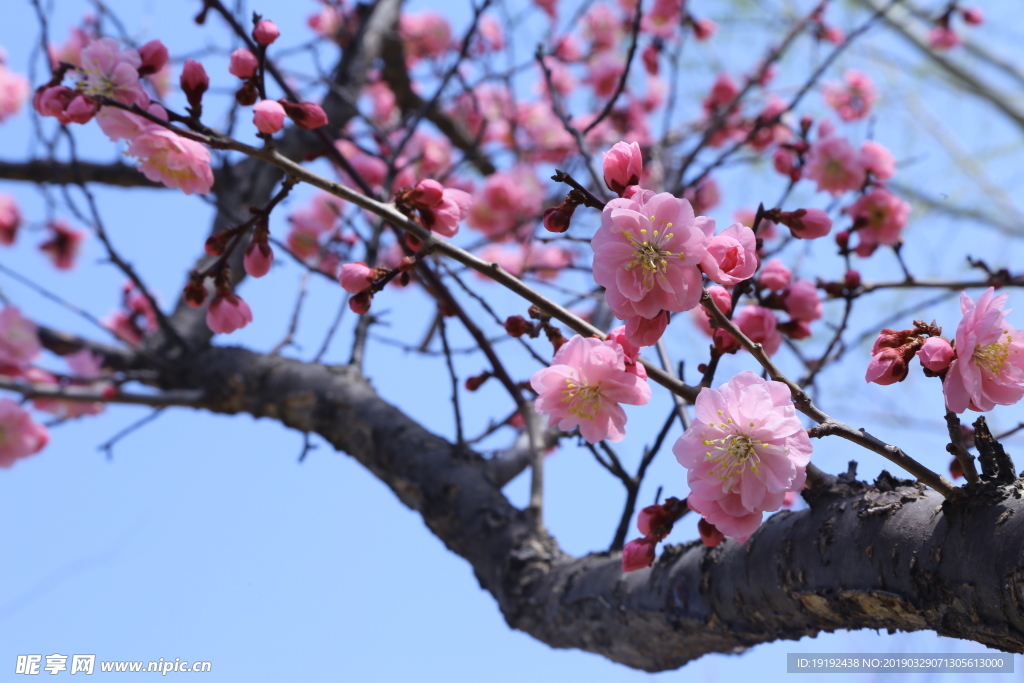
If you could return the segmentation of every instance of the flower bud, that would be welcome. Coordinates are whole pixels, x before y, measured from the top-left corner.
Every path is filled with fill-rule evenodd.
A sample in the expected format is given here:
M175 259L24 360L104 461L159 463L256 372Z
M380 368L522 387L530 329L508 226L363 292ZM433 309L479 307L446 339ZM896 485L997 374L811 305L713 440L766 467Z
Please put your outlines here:
M923 367L935 373L940 373L946 370L952 362L955 357L955 352L949 341L942 337L929 337L924 342L921 347L916 353Z
M567 231L570 226L571 213L570 215L563 210L564 204L558 206L549 208L545 210L542 221L544 228L550 232L555 233L563 233Z
M348 292L352 294L358 294L369 288L376 278L376 274L375 270L362 261L344 264L341 269L340 282L343 288Z
M295 103L289 101L285 99L278 100L284 108L287 115L299 126L306 129L315 129L327 124L328 120L324 111L319 105L307 102Z
M241 106L252 106L258 101L259 97L258 87L250 80L247 80L235 93L236 102Z
M521 316L517 315L513 315L506 319L504 326L508 334L513 337L520 337L525 334L529 334L533 330L533 326Z
M154 39L139 48L138 52L142 62L138 72L140 76L145 76L153 74L161 70L167 63L169 56L167 47L158 39Z
M702 518L698 522L698 531L704 546L712 548L717 547L724 539L724 534L714 525Z
M888 347L873 355L865 375L865 381L885 385L890 385L902 381L907 377L909 369L907 360L904 358L903 347L895 348Z
M420 207L429 208L436 207L441 204L444 192L444 188L438 181L431 179L425 179L418 182L411 192L410 197L413 202Z
M789 227L794 237L805 239L814 239L827 235L832 228L832 221L826 212L815 208L801 209L791 212L779 212L779 222Z
M267 241L254 239L248 246L245 252L243 265L247 274L254 278L258 278L262 277L268 273L273 263L273 251Z
M663 505L658 504L645 507L639 512L637 520L637 529L645 536L651 536L654 531L669 521L670 515L665 509Z
M244 48L239 48L231 52L228 72L239 78L248 79L256 75L259 63L257 58L248 50Z
M349 300L349 307L354 313L362 315L369 311L372 299L372 295L368 292L363 292L353 295Z
M203 66L198 62L188 59L184 65L180 79L180 85L182 90L186 96L190 106L194 109L201 107L201 103L203 95L209 87L209 78Z
M284 108L277 102L272 100L263 100L255 104L253 109L254 113L254 125L260 133L271 135L278 132L283 128L285 116Z
M655 550L654 543L647 539L636 539L626 544L622 552L622 568L623 572L629 572L639 570L651 566L655 558Z
M279 37L280 32L277 26L271 20L261 20L252 31L252 37L259 45L267 46L273 43Z
M614 145L609 151L602 154L603 169L605 183L612 192L621 195L628 186L639 184L643 166L639 144L635 142L629 143L621 141Z
M965 22L972 25L979 25L983 23L984 19L984 14L982 9L978 7L970 7L968 8L961 8L961 13Z

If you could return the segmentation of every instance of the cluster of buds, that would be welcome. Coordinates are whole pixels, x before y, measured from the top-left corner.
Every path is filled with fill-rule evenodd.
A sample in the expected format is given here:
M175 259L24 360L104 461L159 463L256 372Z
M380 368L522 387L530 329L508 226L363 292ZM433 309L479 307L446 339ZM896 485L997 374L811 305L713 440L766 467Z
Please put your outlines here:
M670 533L674 525L688 510L685 500L670 497L662 504L657 504L645 507L638 513L637 528L644 537L630 541L622 550L622 568L624 572L636 571L651 566L654 562L656 545Z
M386 283L392 273L388 269L368 266L364 261L344 264L341 269L339 280L343 288L353 296L349 300L349 307L354 313L363 314L368 313L372 300L373 295L378 282ZM414 263L409 259L404 259L403 264L398 267L397 272L407 273Z
M941 328L919 321L914 321L914 328L902 330L886 328L882 330L872 346L871 357L865 377L866 381L884 385L890 385L904 380L909 372L909 364L917 354L927 375L938 376L945 372L955 357L955 352L950 342L941 336Z
M543 314L537 306L531 306L528 310L529 317L538 322L532 323L519 315L509 316L503 325L510 336L517 338L525 335L536 339L543 330L547 338L552 343L555 353L567 341L560 329L550 323L550 317Z
M395 199L396 208L411 218L418 213L421 224L427 229L446 237L452 237L457 233L460 222L468 216L472 201L472 197L464 191L452 188L446 188L434 179L425 179L420 181L413 187L405 188L397 193ZM419 241L414 239L409 244L418 251Z

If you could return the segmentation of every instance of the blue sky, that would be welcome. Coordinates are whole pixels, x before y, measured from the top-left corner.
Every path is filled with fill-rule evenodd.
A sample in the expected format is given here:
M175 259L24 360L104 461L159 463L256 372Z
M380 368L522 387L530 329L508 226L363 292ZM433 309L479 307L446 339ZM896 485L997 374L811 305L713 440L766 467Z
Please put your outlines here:
M366 470L322 443L299 465L302 437L269 421L173 409L115 445L110 458L98 447L149 411L118 406L100 417L57 427L48 450L0 474L0 558L0 672L14 665L16 654L96 654L99 660L209 660L217 681L290 680L354 680L633 681L650 677L586 653L554 650L508 628L490 595L480 589L468 565L450 552ZM883 116L872 132L904 161L905 178L939 197L968 198L978 186L929 135L918 98L980 155L996 186L1012 188L1020 173L1006 150L1020 150L1020 136L992 114L932 80L921 86L902 80L900 59L914 64L917 57L888 40L854 51L839 64L872 72L883 87ZM164 302L174 301L209 226L209 207L170 190L98 191L99 202L115 244L136 266ZM832 371L820 397L823 406L856 426L863 424L925 458L942 453L941 400L932 384L917 375L895 389L864 385L861 376L867 358L863 348L846 367ZM548 459L546 520L566 550L578 554L608 546L624 494L585 453L568 447ZM750 676L769 681L783 679L787 652L985 652L981 645L936 637L930 633L887 635L864 631L760 646L740 656L712 655L658 678L721 681ZM453 434L447 375L441 362L423 362L389 346L372 344L366 369L381 394L442 435ZM918 276L961 273L964 252L990 257L994 266L1020 262L1020 247L993 232L936 215L915 223L907 235L919 237L907 256ZM30 228L15 249L0 251L0 264L45 280L48 287L100 316L116 308L122 276L102 261L99 244L90 239L78 270L55 274L33 248L42 236ZM222 342L268 349L283 337L298 291L299 269L285 262L266 279L246 283L243 294L253 305L256 323ZM111 2L138 38L161 37L176 55L204 48L223 36L218 27L198 32L189 17L195 3L156 3ZM683 93L694 96L711 81L708 63L739 69L757 60L745 41L761 28L716 13L713 2L693 3L737 36L687 57L702 73ZM416 344L428 324L421 292L392 293L375 302L388 324L378 334ZM312 357L343 298L340 289L316 281L310 291L294 356ZM10 2L0 33L12 69L25 73L37 30L30 2ZM725 201L716 218L727 220L732 209L777 196L777 177L728 169L718 177ZM7 278L0 278L0 291L36 319L100 339L103 334ZM304 22L315 3L274 1L256 7L281 26L284 46L310 38ZM656 390L654 410L629 410L632 438L621 447L625 459L635 468L645 436L659 428L668 396ZM14 160L42 152L30 144L31 122L25 113L0 125L0 159ZM815 462L834 472L856 457L866 478L883 468L880 459L839 442L819 445ZM667 452L654 463L641 501L651 501L659 484L671 495L685 488L685 475ZM473 397L470 432L508 410L508 401L492 382ZM0 181L0 191L15 194L30 222L46 220L45 195L22 185ZM985 35L997 49L1020 39L998 13L1011 13L1013 3L996 3ZM83 158L114 161L119 153L94 129L78 131ZM62 42L86 4L58 0L50 38ZM669 343L675 358L699 359L703 339L683 325ZM830 246L814 244L802 262L805 275L829 272ZM870 329L886 308L922 298L898 295L856 318L855 330ZM862 267L866 280L893 276L894 262L882 254ZM348 358L351 336L345 324L324 360L340 364ZM523 305L483 284L502 316L522 312ZM456 359L463 376L483 370L483 360L475 356ZM951 330L960 316L948 305L930 312ZM1015 425L1022 414L1015 407L994 413L996 425ZM521 505L527 496L525 477L509 485L509 497ZM741 355L725 362L719 378L750 365ZM693 520L674 531L673 542L694 538ZM210 67L215 86L231 84L225 68ZM961 680L965 678L908 676L901 680ZM867 125L848 130L852 138L868 135ZM927 461L938 470L945 467L944 454ZM277 236L284 230L283 212L272 225ZM290 207L299 207L309 192L298 192ZM845 680L875 680L879 677L850 675Z

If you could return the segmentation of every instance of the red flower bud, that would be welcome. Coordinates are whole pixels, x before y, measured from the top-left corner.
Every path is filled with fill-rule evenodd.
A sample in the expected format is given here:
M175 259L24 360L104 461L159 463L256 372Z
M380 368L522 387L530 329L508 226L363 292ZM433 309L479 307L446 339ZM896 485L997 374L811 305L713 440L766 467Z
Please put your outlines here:
M284 99L278 101L285 109L286 114L299 126L306 129L314 129L326 125L328 122L326 114L322 108L317 104L306 102L294 103Z
M724 534L714 525L702 518L698 523L698 529L701 539L705 546L712 548L718 546L724 539Z

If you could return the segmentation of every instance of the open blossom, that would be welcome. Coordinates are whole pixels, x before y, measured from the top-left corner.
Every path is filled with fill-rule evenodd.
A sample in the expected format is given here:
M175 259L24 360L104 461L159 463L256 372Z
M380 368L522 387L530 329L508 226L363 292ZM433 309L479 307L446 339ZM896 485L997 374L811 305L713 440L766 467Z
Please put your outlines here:
M13 197L5 194L0 194L0 244L9 246L14 243L22 219L20 211Z
M772 259L764 265L759 276L759 281L762 286L774 291L779 291L786 288L790 283L792 276L792 272L778 259Z
M715 221L709 220L702 222L705 234L708 239L706 247L707 253L700 265L710 279L722 285L731 286L751 277L757 270L759 263L757 255L756 238L751 228L736 222L717 235L713 235Z
M99 38L81 50L81 67L84 77L78 88L83 94L95 97L106 97L127 105L137 104L143 107L149 103L149 99L142 87L138 72L143 60L135 49L121 49L116 40L109 38Z
M859 227L856 234L860 237L855 252L861 256L870 256L879 245L893 246L899 241L901 233L908 220L911 209L909 204L883 187L875 187L856 201L848 208L848 213Z
M696 266L706 256L705 235L698 226L691 204L668 193L655 194L649 191L639 191L629 199L622 198L609 201L602 213L602 223L591 243L594 253L593 268L595 281L605 287L609 305L617 317L623 320L636 316L652 319L662 311L679 312L691 309L699 302L702 290L702 278Z
M786 492L801 490L813 447L794 410L790 389L784 383L764 380L749 369L740 373L716 390L705 387L697 397L693 422L672 448L677 460L688 469L688 483L691 491L687 504L724 534L744 542L760 525L764 512L779 510Z
M160 126L153 124L132 140L126 153L142 160L139 169L147 178L181 190L188 195L194 192L204 194L210 191L214 180L209 149L201 144L178 135Z
M399 33L404 43L406 58L413 62L426 58L431 59L442 57L452 43L451 31L448 21L442 16L434 12L425 11L420 13L402 13L399 20Z
M16 460L35 454L42 450L49 443L49 434L45 427L33 421L29 413L23 409L15 402L7 398L2 398L0 402L0 468L10 468Z
M981 412L992 410L995 405L1012 405L1024 397L1024 337L1005 321L1003 308L1009 294L995 295L995 288L989 287L975 304L966 293L961 293L960 301L963 317L956 331L956 358L949 367L943 386L946 404L951 411L960 413L969 408Z
M803 171L805 177L816 182L818 191L826 191L837 197L845 192L860 189L865 180L865 168L860 156L847 139L834 135L822 137L811 145Z
M467 217L467 222L469 226L482 232L492 239L507 240L515 236L513 229L541 214L541 207L544 196L543 188L530 168L521 166L508 171L500 171L489 176L481 187L473 194L473 204Z
M869 114L877 99L877 95L872 80L866 75L854 69L849 69L844 73L844 84L826 84L823 88L823 95L826 102L839 116L844 121L851 121L863 118Z
M30 88L28 80L24 76L11 72L3 61L0 55L0 121L17 113L21 108L28 96Z
M890 179L895 173L896 160L889 150L875 141L868 140L863 142L860 151L861 159L866 171L871 173L876 180L883 181Z
M0 313L0 365L20 367L31 363L40 353L42 348L39 340L35 323L23 317L19 309L12 306L5 306Z
M613 341L603 341L577 335L561 346L554 356L551 366L536 373L531 379L531 385L538 394L536 409L538 413L549 415L549 426L556 424L566 432L578 426L582 437L591 443L606 439L619 442L625 435L626 416L620 404L645 405L650 399L651 391L646 381L627 371L622 347Z
M596 95L600 97L608 97L615 91L622 77L624 70L624 66L621 58L611 52L601 52L590 65L584 81L592 86Z

